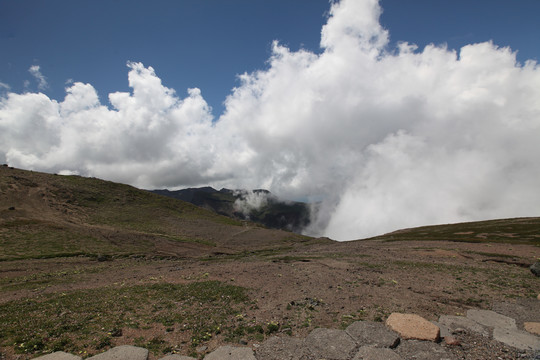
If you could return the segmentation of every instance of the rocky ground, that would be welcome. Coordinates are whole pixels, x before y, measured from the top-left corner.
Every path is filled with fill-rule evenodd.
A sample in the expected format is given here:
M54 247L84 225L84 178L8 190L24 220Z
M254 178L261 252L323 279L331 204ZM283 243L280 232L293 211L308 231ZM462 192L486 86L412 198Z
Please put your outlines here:
M75 291L162 283L179 284L214 280L248 289L248 306L238 308L238 313L228 319L235 327L248 329L232 336L217 333L195 344L190 341L191 331L182 329L182 322L167 326L154 322L138 328L125 327L111 338L107 347L126 344L135 345L138 339L159 339L169 345L150 353L149 359L159 359L165 350L182 354L202 357L223 345L244 345L253 347L272 336L306 338L315 328L344 329L356 320L384 322L392 312L413 313L435 322L442 315L464 316L470 308L494 309L517 320L518 328L523 331L523 322L540 322L540 280L531 273L528 266L540 256L540 248L531 245L484 243L464 243L437 241L417 241L393 242L373 240L356 242L314 245L293 249L281 249L239 254L214 253L201 259L155 258L119 258L102 261L85 257L25 260L1 262L2 288L1 304L32 299L38 301L52 295ZM472 359L511 359L522 354L514 348L476 333L466 332L457 334L460 345L447 350L457 358ZM17 354L13 347L1 350L5 359L29 358L33 355ZM248 332L259 325L266 329L262 334ZM87 356L101 350L89 347ZM270 329L269 324L276 324L275 329Z
M414 359L436 360L457 359L540 359L540 322L525 322L526 331L518 330L516 320L512 318L490 310L470 309L465 316L442 315L437 322L430 322L418 315L394 313L389 316L385 325L377 322L363 321L354 322L344 330L316 328L306 338L286 337L272 337L261 344L255 343L250 347L221 346L204 357L205 360L279 360L284 359L295 360L328 359L337 360L386 359L391 360ZM88 359L92 360L148 360L148 350L127 345L117 347ZM81 360L81 358L64 352L57 352L40 357L39 360ZM159 360L197 360L192 357L172 354L164 357ZM539 311L536 304L525 312L533 315ZM507 309L516 310L520 306L507 305Z

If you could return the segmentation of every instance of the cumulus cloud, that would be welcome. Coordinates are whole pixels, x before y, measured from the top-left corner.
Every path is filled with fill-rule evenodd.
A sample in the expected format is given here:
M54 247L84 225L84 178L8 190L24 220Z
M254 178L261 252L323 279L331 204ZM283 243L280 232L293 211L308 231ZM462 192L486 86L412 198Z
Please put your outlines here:
M250 213L258 210L268 205L269 198L269 194L264 191L242 190L236 190L233 194L238 197L235 201L233 205L234 211L237 212L242 213L244 216L249 217Z
M40 90L44 90L49 87L46 79L44 75L41 73L39 65L32 65L28 70L33 77L34 75L34 77L38 83L38 89Z
M432 44L420 50L413 44L401 43L394 47L389 42L390 34L379 23L381 8L376 0L344 0L332 4L327 23L321 30L321 54L303 50L293 51L275 42L267 69L241 75L239 84L226 99L224 113L215 120L199 89L189 89L186 98L164 86L152 67L128 62L130 93L117 92L108 95L112 108L102 105L93 86L76 82L67 87L65 100L58 102L41 93L9 94L0 99L0 158L14 166L39 170L73 172L129 183L146 188L209 185L233 188L267 188L282 198L316 198L319 202L309 233L345 240L370 236L410 226L502 217L539 215L540 141L540 69L534 61L518 64L513 50L488 42L468 45L456 51Z

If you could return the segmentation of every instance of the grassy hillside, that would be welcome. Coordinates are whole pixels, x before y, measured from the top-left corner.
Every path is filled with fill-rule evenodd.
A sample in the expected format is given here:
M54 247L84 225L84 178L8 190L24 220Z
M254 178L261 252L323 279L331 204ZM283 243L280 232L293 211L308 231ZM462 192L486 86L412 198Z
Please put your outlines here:
M77 176L63 176L20 170L0 165L0 260L86 255L92 256L105 255L125 256L130 255L150 255L190 257L201 256L218 248L220 252L234 252L239 243L251 242L250 246L255 249L263 247L282 246L284 242L306 241L307 238L288 233L255 228L248 223L232 219L179 200L161 196L126 185L96 179Z
M487 242L517 244L529 244L540 246L540 217L531 217L529 218L522 218L506 219L483 221L421 227L401 230L372 238L381 240L392 241L421 240L438 240L460 242L478 243Z

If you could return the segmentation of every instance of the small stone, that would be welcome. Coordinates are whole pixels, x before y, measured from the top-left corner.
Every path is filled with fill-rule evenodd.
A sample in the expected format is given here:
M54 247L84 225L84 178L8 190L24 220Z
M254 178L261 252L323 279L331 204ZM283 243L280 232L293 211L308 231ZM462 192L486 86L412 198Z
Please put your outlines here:
M525 330L529 332L530 333L537 335L540 335L540 323L538 322L525 322L523 325Z
M540 300L540 294L538 294L537 299Z
M460 341L456 338L452 336L448 336L444 338L445 342L446 345L453 346L457 346L461 345Z
M242 339L239 341L239 344L244 345L248 345L248 342L246 340Z
M404 359L427 360L444 360L455 359L446 349L445 347L438 344L432 342L412 340L404 341L394 351Z
M464 334L462 333L472 332L480 334L485 337L489 337L489 332L487 328L480 324L475 321L463 316L441 315L439 319L439 323L444 326L450 329L452 334Z
M159 359L160 360L196 360L196 359L191 357L178 355L176 354L171 354Z
M343 330L318 328L312 331L304 340L305 347L312 352L312 355L317 358L329 358L337 360L343 360L348 359L350 354L356 346L356 342Z
M403 358L401 357L392 350L388 348L378 348L370 346L362 346L358 351L353 360L402 360Z
M87 359L89 360L148 360L148 350L143 348L127 345L123 345L111 349L103 353L91 357Z
M386 324L393 330L399 333L403 339L427 340L437 342L440 337L440 328L427 320L415 314L392 313L387 319Z
M530 266L530 270L535 276L540 277L540 261L536 261L535 263Z
M267 340L257 347L253 345L256 349L257 360L281 360L285 359L290 360L301 360L306 354L306 350L302 339L291 337L272 337Z
M53 353L35 358L35 360L81 360L81 357L70 354L60 351Z
M382 324L373 322L363 321L357 321L347 327L346 331L359 345L367 345L377 347L384 347L395 348L399 343L400 339L396 332L390 330Z
M221 346L217 349L208 355L203 359L208 360L256 360L252 349L244 347Z

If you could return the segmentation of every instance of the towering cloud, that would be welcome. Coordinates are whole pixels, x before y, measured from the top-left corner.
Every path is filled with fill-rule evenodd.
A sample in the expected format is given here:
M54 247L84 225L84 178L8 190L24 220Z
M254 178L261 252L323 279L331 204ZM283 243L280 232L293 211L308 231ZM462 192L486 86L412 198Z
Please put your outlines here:
M315 54L305 50L293 51L275 42L267 69L239 76L241 83L225 100L225 113L215 120L199 89L190 89L185 99L163 86L152 68L139 63L129 63L129 82L132 92L109 94L112 109L101 104L91 84L72 83L63 102L58 102L41 93L7 94L0 102L0 159L15 166L55 172L64 171L96 176L146 187L213 185L235 188L267 188L282 197L313 198L322 202L310 232L340 239L360 238L409 226L500 217L540 215L540 192L536 183L540 175L540 69L535 62L517 63L514 52L489 42L468 45L457 51L434 45L419 50L414 44L402 43L395 48L389 46L389 34L379 23L381 8L376 0L343 0L332 5L329 18L321 33L321 54Z

